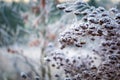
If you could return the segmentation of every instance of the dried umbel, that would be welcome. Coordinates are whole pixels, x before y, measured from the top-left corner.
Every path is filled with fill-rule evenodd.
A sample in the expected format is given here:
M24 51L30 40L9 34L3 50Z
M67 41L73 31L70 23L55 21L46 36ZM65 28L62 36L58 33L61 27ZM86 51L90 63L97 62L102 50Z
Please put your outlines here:
M87 56L83 58L78 56L71 58L66 57L68 56L62 56L65 55L60 53L58 54L57 55L55 51L53 56L52 54L53 59L45 59L49 62L55 61L55 64L51 66L63 69L66 76L66 80L119 80L120 78L120 11L114 8L107 10L102 7L94 8L96 7L91 7L85 3L77 1L77 2L71 4L66 6L63 10L66 12L69 12L76 13L74 14L78 16L76 17L83 16L79 22L78 20L78 23L73 26L73 25L62 33L61 34L59 41L60 42L62 46L61 49L65 48L67 46L75 46L80 48L78 49L87 49L91 52ZM99 66L94 65L94 60L95 62L97 58L95 56L94 58L90 57L91 53L93 53L101 58L101 62L99 65Z

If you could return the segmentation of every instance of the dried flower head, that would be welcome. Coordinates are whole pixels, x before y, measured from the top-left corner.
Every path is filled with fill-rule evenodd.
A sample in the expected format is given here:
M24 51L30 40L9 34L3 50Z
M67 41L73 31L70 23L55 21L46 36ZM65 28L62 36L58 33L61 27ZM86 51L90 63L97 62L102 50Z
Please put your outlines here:
M110 9L112 10L107 10L102 7L94 8L96 7L91 7L87 4L79 1L79 0L76 1L76 2L66 6L64 10L66 12L73 13L79 17L78 15L82 15L83 16L82 19L79 20L77 24L73 25L69 28L64 31L60 36L59 41L61 44L61 49L65 48L66 46L70 46L79 47L80 50L85 49L89 50L88 56L86 57L77 57L79 56L73 57L68 57L62 52L53 52L53 54L51 60L47 59L45 60L49 61L54 62L56 66L54 67L59 67L63 69L66 76L65 80L119 80L120 76L120 38L119 40L120 34L120 11L115 8ZM99 56L99 57L101 61L98 66L95 65L95 61L99 58L95 57L90 57L91 53L92 53L95 55Z

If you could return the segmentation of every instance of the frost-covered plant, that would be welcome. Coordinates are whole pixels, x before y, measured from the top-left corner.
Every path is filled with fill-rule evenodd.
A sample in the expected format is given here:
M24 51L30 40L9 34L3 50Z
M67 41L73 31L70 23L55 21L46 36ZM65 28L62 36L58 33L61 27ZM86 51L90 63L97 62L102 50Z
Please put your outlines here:
M64 31L61 35L59 41L62 44L61 49L65 48L66 46L70 46L79 47L79 50L88 50L89 53L88 54L86 57L78 56L70 58L63 53L58 51L57 53L56 51L51 53L51 56L46 58L46 61L51 63L52 66L57 68L58 69L63 69L65 74L65 80L119 80L120 76L120 38L119 40L120 34L120 12L116 8L112 8L109 10L107 10L102 7L94 8L96 7L91 7L87 4L78 0L74 3L69 3L61 4L57 6L59 9L63 10L68 13L70 13L70 12L76 15L77 16L77 20L74 25L73 25ZM98 58L99 57L100 61L99 65L95 65L94 60L95 62ZM93 55L97 55L98 57L91 57L92 53ZM55 77L59 77L58 75ZM79 19L80 17L80 21Z

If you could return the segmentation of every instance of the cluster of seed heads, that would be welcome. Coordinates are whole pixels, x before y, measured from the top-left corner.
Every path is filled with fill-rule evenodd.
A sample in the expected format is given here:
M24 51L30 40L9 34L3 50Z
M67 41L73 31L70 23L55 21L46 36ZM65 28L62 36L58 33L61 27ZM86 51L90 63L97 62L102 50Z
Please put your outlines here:
M64 72L67 79L65 80L68 80L68 78L73 79L79 78L77 79L79 80L80 78L81 77L82 77L81 73L85 70L89 70L90 68L94 69L92 68L96 68L95 65L92 65L93 61L94 62L92 58L93 57L88 56L84 57L79 56L69 57L62 52L60 51L53 51L51 54L51 56L46 57L45 61L46 59L46 63L47 61L50 65L51 63L51 66L56 68L57 69L63 69ZM55 77L59 77L59 74L55 74Z
M93 64L96 59L96 58L92 59L89 55L84 58L80 57L80 56L69 58L63 54L59 52L53 52L52 56L51 58L47 58L46 61L48 62L55 63L51 65L56 68L58 69L62 68L63 69L66 76L65 80L119 80L120 78L120 11L115 8L113 8L109 10L107 10L102 7L94 8L96 7L91 7L87 4L83 2L76 1L75 3L71 3L61 4L57 6L59 9L63 10L68 13L72 12L73 13L79 17L79 16L83 16L81 19L76 25L72 26L63 32L60 37L59 42L60 42L62 46L61 49L65 48L67 46L75 46L81 48L87 48L91 50L90 55L92 51L95 55L98 55L101 59L101 63L97 66ZM60 75L56 75L57 78Z

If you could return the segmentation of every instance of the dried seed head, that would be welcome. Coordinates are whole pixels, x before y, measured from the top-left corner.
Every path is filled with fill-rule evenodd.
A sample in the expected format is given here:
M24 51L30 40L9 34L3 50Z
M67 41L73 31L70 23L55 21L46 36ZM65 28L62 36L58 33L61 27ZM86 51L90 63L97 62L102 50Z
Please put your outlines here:
M27 79L27 74L25 72L21 72L21 76L23 79Z
M35 76L35 80L40 80L40 77L39 76Z
M106 9L102 7L98 7L97 9L102 12L106 11L104 10Z
M58 9L62 10L66 8L66 5L64 4L60 4L56 6L58 7L56 8L60 8Z
M118 13L117 15L116 13L116 18L114 19L119 19L120 21L120 13Z
M55 64L52 64L52 67L55 67Z
M110 11L114 13L118 13L119 12L118 9L114 8L111 8Z
M67 7L64 11L67 13L69 13L73 11L72 9L68 7L68 9Z
M111 22L110 18L108 17L101 17L103 18L99 19L99 24L102 25L103 23L107 23Z
M52 61L48 58L48 59L45 60L48 62Z

